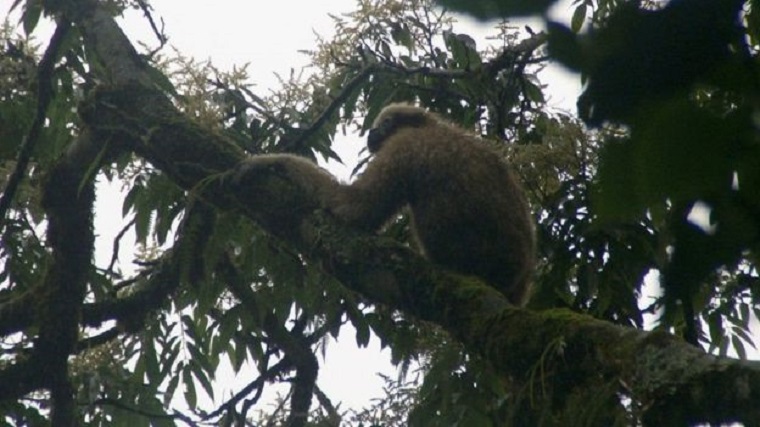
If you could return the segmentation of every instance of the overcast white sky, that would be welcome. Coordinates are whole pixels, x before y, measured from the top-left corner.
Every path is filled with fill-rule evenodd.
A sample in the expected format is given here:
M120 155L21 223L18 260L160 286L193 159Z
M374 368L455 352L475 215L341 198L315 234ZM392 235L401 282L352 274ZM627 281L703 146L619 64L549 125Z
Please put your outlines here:
M241 0L152 0L155 11L154 18L163 20L170 43L185 55L194 57L199 60L209 59L220 69L230 69L235 65L250 63L248 70L257 93L264 94L278 83L273 73L285 75L293 68L298 69L306 64L307 58L297 51L315 46L315 32L327 37L334 31L327 13L338 14L352 10L356 0L283 0L260 2ZM342 342L329 345L320 375L319 384L332 399L343 400L342 408L367 406L371 397L379 397L382 383L376 375L379 370L393 377L396 371L389 363L389 353L380 351L377 339L373 339L369 348L355 349L353 335L347 329L341 336ZM105 230L118 231L119 226L109 225L109 221L121 218L121 201L118 196L110 200L101 194L97 210L96 227L101 236L97 251L100 265L105 265L110 257L111 233ZM559 71L556 67L544 73L541 80L550 85L550 103L556 107L572 111L579 88L578 78ZM133 41L141 40L155 47L156 41L147 23L139 13L132 13L119 22ZM332 171L345 180L355 165L355 153L364 143L351 137L338 138L343 148L338 148L347 165ZM490 26L463 19L456 31L471 34L480 33L481 37L475 37L480 47L485 42L482 36L490 32ZM0 17L5 17L13 0L0 0ZM49 25L47 31L42 27L37 40L43 44L49 35ZM568 14L570 1L555 9L560 14ZM233 388L230 384L216 398L228 397ZM128 242L123 242L121 246L130 251ZM532 23L534 29L540 29L540 25Z

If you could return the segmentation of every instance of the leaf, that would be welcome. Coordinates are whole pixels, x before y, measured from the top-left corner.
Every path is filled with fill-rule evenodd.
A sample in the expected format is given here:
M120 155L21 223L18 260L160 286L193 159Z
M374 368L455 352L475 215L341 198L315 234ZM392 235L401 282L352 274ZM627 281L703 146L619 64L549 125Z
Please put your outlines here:
M587 5L584 3L577 7L574 12L571 21L571 30L576 33L580 32L586 17L587 9Z
M749 330L745 325L741 327L737 327L731 330L733 333L741 339L745 343L749 343L752 348L756 348L752 337Z
M697 108L687 101L675 101L647 109L635 123L632 133L632 142L634 146L634 168L638 172L639 190L646 200L655 200L666 197L681 199L692 199L699 198L720 190L730 188L733 171L733 157L736 150L736 142L741 131L742 122L749 123L748 119L737 116L719 117Z
M166 93L171 95L175 97L179 96L179 94L171 81L162 71L158 69L146 62L145 65L145 70L147 71L147 75L152 82L156 84L156 87L160 89Z
M720 315L711 315L707 323L710 337L711 348L722 341L724 336L723 333L724 330L722 318Z
M160 371L158 364L157 355L155 349L152 342L145 346L147 347L143 351L143 357L145 361L145 370L146 376L150 382L155 384L159 384L163 378L162 379Z
M176 389L179 383L179 375L172 375L170 379L163 396L164 402L163 401L164 406L168 407L173 399Z
M744 344L741 339L737 336L732 336L731 341L732 346L735 350L736 351L739 358L744 360L747 358L746 349L744 348Z
M23 14L21 19L23 23L23 28L26 35L31 35L38 23L41 15L42 9L41 0L28 0L25 6Z
M541 104L545 103L545 100L542 89L537 85L528 79L525 79L523 85L523 89L527 98L532 102L536 104Z
M475 47L475 41L468 34L458 34L451 32L444 32L444 38L447 49L451 52L453 60L462 68L474 70L480 68L482 64L482 59Z
M384 41L380 41L379 44L379 49L382 53L385 58L392 58L393 54L389 44Z
M370 329L366 321L356 319L358 320L352 322L356 329L356 342L358 347L365 347L368 345L370 338Z
M232 340L240 325L238 317L239 313L242 309L242 305L236 305L224 312L219 322L219 332L218 339L223 342L228 342Z
M16 9L17 6L24 0L14 0L14 2L11 6L8 11L9 13Z
M213 387L210 381L205 369L198 364L191 364L191 368L195 378L199 381L209 398L213 400L214 396L214 392Z
M206 372L213 372L213 368L208 358L208 353L205 349L193 344L188 344L186 348L190 354L194 365Z
M185 391L184 396L187 403L188 407L193 408L197 407L197 396L195 386L190 369L187 368L182 370L183 383L185 387Z
M150 230L150 226L152 222L152 210L142 208L137 210L135 217L135 225L136 241L143 244L146 244L148 235Z
M696 107L686 100L680 100L651 106L641 112L633 126L630 140L609 142L603 148L600 156L599 185L594 201L598 214L623 219L639 213L642 209L667 200L682 201L705 199L714 194L729 191L732 184L735 153L744 128L750 121L745 112L737 112L733 116L719 117Z
M241 369L248 356L248 346L244 343L236 339L235 344L234 351L229 355L234 372L238 373Z
M134 184L125 196L122 206L122 217L125 217L133 208L143 189L143 186L139 184Z
M600 163L597 182L595 190L592 194L592 204L594 211L602 221L611 219L624 220L634 217L640 213L645 206L643 202L639 200L636 189L636 177L631 167L631 160L634 150L631 144L626 141L619 141L615 140L606 142L600 151Z
M569 28L559 23L547 21L548 39L548 49L551 56L565 66L574 71L579 71L585 67L586 62L581 45L578 40L578 36Z
M407 26L394 22L391 26L391 36L396 43L405 47L411 51L414 47L414 41L409 30Z
M503 18L511 16L521 16L541 14L545 13L556 0L437 0L437 3L449 9L471 15L480 20Z
M749 2L750 6L746 12L747 32L751 39L751 45L757 45L758 42L760 42L760 1L756 0L750 0Z
M163 377L167 377L171 374L172 368L174 365L180 352L180 350L176 338L166 345L162 354L162 358L161 363L163 367L162 367L160 375Z

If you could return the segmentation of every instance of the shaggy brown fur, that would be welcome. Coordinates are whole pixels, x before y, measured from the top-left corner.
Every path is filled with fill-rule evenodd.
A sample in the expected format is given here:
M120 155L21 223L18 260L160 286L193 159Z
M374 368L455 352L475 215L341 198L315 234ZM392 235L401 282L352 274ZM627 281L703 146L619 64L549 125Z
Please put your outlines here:
M298 156L286 154L256 155L241 163L232 174L232 183L247 196L251 191L255 192L264 186L274 191L278 196L277 200L261 200L259 221L272 232L281 236L291 236L295 233L304 214L326 207L326 202L332 199L339 188L339 184L332 175L309 160ZM293 194L290 182L304 192ZM281 192L277 185L284 185Z
M238 182L262 170L269 170L286 176L299 187L305 190L315 200L320 201L322 205L332 198L339 184L331 174L306 158L289 154L265 154L250 157L238 166L234 179Z
M534 233L527 202L509 166L477 137L420 108L402 104L393 104L386 107L378 116L368 137L368 149L376 155L353 184L340 187L332 210L339 218L367 230L376 230L407 204L411 209L413 230L424 254L435 263L460 273L477 276L494 285L514 304L523 305L527 296L534 264Z

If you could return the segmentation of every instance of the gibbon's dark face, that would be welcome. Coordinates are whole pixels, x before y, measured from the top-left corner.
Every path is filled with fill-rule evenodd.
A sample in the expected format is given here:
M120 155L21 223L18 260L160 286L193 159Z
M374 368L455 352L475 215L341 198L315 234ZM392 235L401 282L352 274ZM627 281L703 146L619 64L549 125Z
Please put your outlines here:
M374 154L381 149L385 140L400 129L406 127L420 127L426 124L426 118L423 110L412 107L403 107L404 111L395 111L388 113L384 116L382 111L373 128L369 130L367 140L367 146L369 151Z
M369 151L374 154L379 150L382 145L382 142L388 137L387 133L380 128L373 128L369 130L367 141L367 146Z

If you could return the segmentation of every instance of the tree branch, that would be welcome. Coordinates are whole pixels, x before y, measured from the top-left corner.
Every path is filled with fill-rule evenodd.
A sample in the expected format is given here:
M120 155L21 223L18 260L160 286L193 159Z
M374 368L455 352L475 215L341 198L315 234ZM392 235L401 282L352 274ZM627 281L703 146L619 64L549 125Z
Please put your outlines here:
M39 330L27 368L26 377L18 380L35 388L42 386L50 388L53 403L52 414L52 425L70 426L75 424L76 414L73 396L73 388L68 375L68 357L74 350L79 330L80 312L90 271L94 241L92 210L94 199L94 176L88 173L101 158L104 150L84 133L52 168L44 186L42 204L47 213L48 223L48 241L52 251L52 262L45 273L42 287L34 292L38 307L35 322ZM23 395L23 388L9 382L10 387L2 392ZM7 375L14 371L3 371L0 375L0 383L6 384Z

